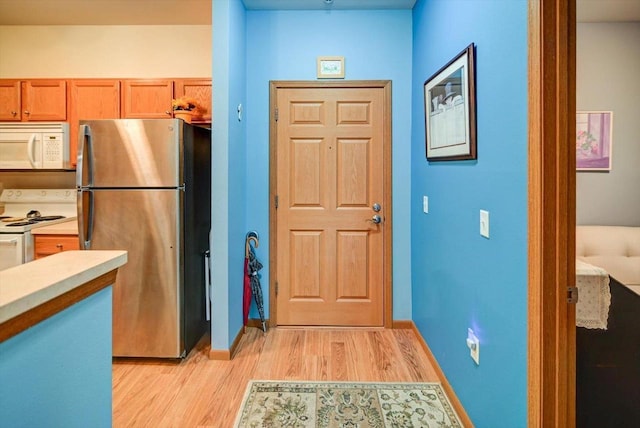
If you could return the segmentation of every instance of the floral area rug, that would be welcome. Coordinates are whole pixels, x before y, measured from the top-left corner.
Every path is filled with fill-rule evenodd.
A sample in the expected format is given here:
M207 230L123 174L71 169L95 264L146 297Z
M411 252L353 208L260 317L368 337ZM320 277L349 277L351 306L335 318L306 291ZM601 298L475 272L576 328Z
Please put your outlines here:
M250 381L239 413L234 428L304 428L308 427L327 428L381 428L396 427L400 428L463 427L439 383L381 383Z

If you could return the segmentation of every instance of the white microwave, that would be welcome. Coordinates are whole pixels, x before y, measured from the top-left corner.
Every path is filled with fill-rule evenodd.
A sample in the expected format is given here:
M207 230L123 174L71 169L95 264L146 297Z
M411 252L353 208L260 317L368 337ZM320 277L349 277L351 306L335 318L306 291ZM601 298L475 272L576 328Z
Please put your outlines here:
M22 123L0 122L0 170L13 169L63 169L69 167L69 124L65 122L26 122Z

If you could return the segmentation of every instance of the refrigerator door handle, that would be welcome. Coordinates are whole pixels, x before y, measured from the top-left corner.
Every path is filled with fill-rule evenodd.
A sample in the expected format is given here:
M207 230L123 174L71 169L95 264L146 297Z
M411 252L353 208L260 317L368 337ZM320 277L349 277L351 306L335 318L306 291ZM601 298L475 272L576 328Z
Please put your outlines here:
M204 254L204 262L205 282L204 287L205 285L205 302L206 320L210 321L211 317L210 298L210 252L208 249Z
M78 141L78 147L76 171L76 186L79 188L85 186L93 186L93 158L92 135L90 127L87 125L80 125ZM86 184L84 181L84 160L86 157L88 178Z
M81 249L86 250L90 249L94 223L94 198L93 191L84 189L78 189L77 208L78 213L77 217L78 225L78 236ZM85 217L85 194L88 199L88 215Z

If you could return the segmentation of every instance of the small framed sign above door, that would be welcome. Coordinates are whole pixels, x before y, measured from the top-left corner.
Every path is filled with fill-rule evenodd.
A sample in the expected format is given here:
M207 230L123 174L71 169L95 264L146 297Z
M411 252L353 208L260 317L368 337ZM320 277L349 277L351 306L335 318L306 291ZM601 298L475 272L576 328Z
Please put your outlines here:
M345 77L344 58L343 56L326 56L322 57L317 57L317 79L328 79L343 78Z

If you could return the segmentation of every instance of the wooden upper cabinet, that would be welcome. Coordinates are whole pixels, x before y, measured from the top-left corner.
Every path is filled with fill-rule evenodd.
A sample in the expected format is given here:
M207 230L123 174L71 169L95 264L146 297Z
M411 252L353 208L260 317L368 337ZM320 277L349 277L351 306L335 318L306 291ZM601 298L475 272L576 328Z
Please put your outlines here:
M192 78L174 79L176 78L163 79L0 79L0 121L68 121L70 130L70 157L72 165L76 165L77 153L79 120L130 118L149 119L173 117L172 100L182 96L192 97L199 103L199 109L194 113L193 123L211 123L212 85L211 79Z
M68 116L70 128L70 153L72 164L76 164L77 156L79 120L102 119L115 119L120 118L120 81L112 79L78 79L69 81L69 91L68 98L69 112Z
M67 120L66 85L66 80L35 79L37 80L19 80L1 79L0 84L0 121L63 121Z
M21 89L20 80L16 80L0 79L0 121L21 121L22 116L21 113Z
M42 80L30 80L21 82L22 92L22 121L64 121L67 119L66 98L66 80Z
M165 118L172 118L172 112L173 86L173 80L130 79L122 80L122 105L121 118L140 118L144 119Z
M194 98L198 102L199 106L192 119L194 123L211 123L212 115L211 116L212 101L212 83L211 79L183 79L179 80L175 80L174 83L175 98L186 96Z

